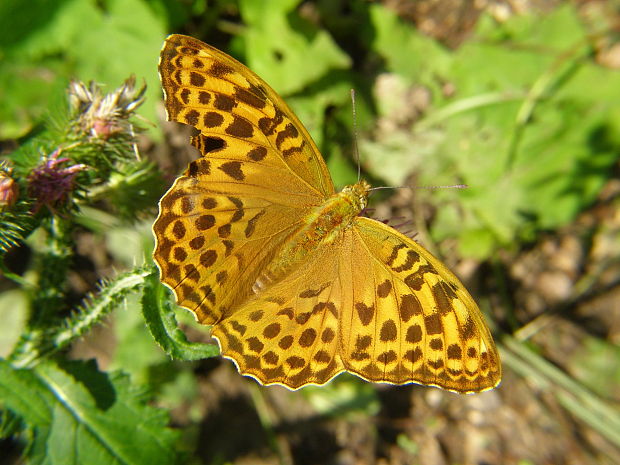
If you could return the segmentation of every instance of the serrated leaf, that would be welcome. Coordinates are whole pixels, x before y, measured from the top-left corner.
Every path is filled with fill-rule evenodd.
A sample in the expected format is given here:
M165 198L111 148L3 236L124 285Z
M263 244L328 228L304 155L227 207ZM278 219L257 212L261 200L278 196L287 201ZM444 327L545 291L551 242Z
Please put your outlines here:
M174 451L179 434L167 427L167 414L163 411L150 406L144 392L130 385L128 377L119 373L109 375L98 371L95 362L67 362L61 366L49 361L38 365L32 369L16 369L4 360L0 360L0 395L2 406L21 418L32 435L32 443L28 450L29 463L36 464L136 464L140 463L159 464L179 463L179 455Z

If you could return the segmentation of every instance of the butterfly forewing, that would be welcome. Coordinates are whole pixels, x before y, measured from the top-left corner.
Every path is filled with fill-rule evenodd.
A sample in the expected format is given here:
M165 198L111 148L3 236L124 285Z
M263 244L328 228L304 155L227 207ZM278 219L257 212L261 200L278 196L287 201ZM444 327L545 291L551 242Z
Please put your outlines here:
M192 144L199 149L202 157L194 161L160 201L160 216L153 225L157 242L154 257L161 271L162 281L173 289L179 304L194 311L201 322L211 324L217 322L238 303L247 299L256 280L282 244L302 223L302 219L309 209L322 203L326 196L333 193L333 187L324 163L311 139L292 113L269 87L238 62L201 42L185 36L171 35L162 48L159 67L169 119L193 126L201 132L192 138Z
M284 165L304 182L306 188L320 193L321 198L334 194L333 185L325 164L309 134L286 104L266 83L246 67L229 56L210 46L190 37L172 34L166 41L161 53L159 67L169 119L191 125L202 133L194 137L192 143L200 149L210 144L204 139L216 137L224 141L226 147L237 154L235 158L246 159L260 164L265 175L278 176L278 172L271 169ZM228 164L230 173L237 172L238 164ZM302 194L304 189L295 192ZM270 151L267 157L265 149Z
M310 384L323 384L345 369L340 356L339 319L344 291L336 258L341 251L338 243L318 249L309 255L303 267L297 268L285 278L251 299L230 317L213 327L212 335L218 339L223 355L235 361L240 372L255 378L263 384L279 384L294 389Z
M204 189L190 176L182 176L160 202L161 213L154 225L154 230L157 239L154 257L160 268L162 281L173 289L180 305L194 311L200 321L206 324L216 323L236 302L245 300L251 293L251 289L262 269L273 257L274 249L283 242L300 223L298 208L283 204L278 204L238 192Z

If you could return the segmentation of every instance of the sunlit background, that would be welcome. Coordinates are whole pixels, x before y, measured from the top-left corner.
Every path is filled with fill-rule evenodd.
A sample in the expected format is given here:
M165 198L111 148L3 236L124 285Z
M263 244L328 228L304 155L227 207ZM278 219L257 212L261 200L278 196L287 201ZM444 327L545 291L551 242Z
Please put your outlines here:
M616 1L448 1L151 0L5 0L0 3L0 156L5 162L0 168L0 341L0 464L32 463L348 464L620 464L620 8ZM213 344L207 328L198 326L186 310L175 310L160 326L173 332L174 314L189 340L186 350L198 359L170 361L171 348L159 346L151 334L158 327L148 309L171 304L169 292L152 281L152 227L160 197L195 155L187 128L166 121L157 69L159 51L167 33L192 35L238 58L283 96L316 140L338 187L357 180L357 152L363 177L376 186L411 187L376 192L371 199L372 217L405 225L408 234L443 260L463 281L484 312L502 356L504 377L498 389L467 397L429 387L374 385L345 374L325 386L289 391L280 387L263 387L237 373L233 365L197 343ZM114 91L125 114L82 115L83 103ZM116 92L134 74L135 86ZM354 126L350 89L356 90ZM468 188L434 188L459 183Z

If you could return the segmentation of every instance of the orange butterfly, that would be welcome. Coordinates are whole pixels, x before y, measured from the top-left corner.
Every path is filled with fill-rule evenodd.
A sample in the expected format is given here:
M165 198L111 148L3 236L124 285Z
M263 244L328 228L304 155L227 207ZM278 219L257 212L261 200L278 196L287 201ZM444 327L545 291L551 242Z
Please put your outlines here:
M366 207L369 185L363 180L336 193L326 165L308 132L282 99L262 79L227 54L188 36L170 35L163 46L159 67L168 119L190 125L200 131L190 141L203 155L189 166L160 201L160 213L153 227L156 238L154 258L160 268L161 280L173 290L178 304L193 311L201 323L210 326L224 356L234 361L240 373L253 377L263 384L279 384L294 389L311 384L323 384L345 370L370 381L400 384L415 382L463 393L485 391L497 385L501 377L500 359L490 333L477 306L462 284L444 265L416 242L381 222L358 215Z

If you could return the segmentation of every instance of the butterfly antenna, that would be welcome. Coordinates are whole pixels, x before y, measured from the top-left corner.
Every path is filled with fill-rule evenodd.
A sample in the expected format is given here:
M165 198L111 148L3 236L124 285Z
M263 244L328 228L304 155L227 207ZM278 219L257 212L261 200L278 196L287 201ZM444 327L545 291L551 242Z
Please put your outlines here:
M451 185L429 186L383 186L373 187L368 190L372 191L384 189L434 189L453 188L462 189L470 187L465 184L454 184L456 185Z
M361 168L359 150L358 146L357 123L356 111L355 94L355 90L351 89L352 114L353 130L353 145L358 171L357 180L359 183L361 176Z
M469 187L467 184L457 184L453 185L449 185L429 186L419 186L413 187L416 189L448 189L452 188L461 189L465 189Z

